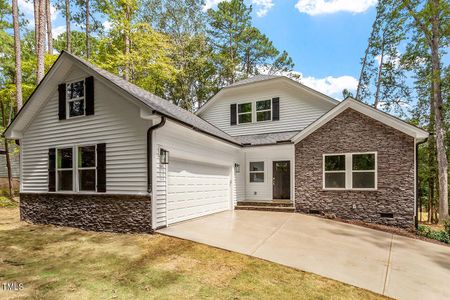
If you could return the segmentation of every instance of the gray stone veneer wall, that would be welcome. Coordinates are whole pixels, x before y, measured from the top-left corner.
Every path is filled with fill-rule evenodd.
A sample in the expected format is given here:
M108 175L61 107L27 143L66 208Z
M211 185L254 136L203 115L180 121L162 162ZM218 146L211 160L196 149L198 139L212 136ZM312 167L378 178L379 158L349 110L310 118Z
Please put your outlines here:
M415 187L414 180L414 150L415 146L413 138L384 124L351 109L347 109L300 142L295 147L295 203L296 211L307 213L331 213L340 218L357 220L412 229L414 225ZM378 189L374 191L327 191L322 188L323 154L358 152L366 151L377 151L378 167ZM387 218L381 217L380 213L393 213L393 218Z
M69 194L47 193L21 193L20 198L20 210L21 220L37 223L74 227L86 230L131 233L151 233L151 198L148 196L126 195L96 194Z

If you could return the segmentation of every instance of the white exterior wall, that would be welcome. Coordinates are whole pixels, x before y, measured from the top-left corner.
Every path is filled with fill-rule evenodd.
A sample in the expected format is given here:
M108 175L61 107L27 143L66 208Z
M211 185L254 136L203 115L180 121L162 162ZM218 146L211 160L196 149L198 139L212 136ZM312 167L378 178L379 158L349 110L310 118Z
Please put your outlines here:
M150 123L140 118L139 108L96 79L94 83L95 99L95 115L63 120L58 119L58 93L56 89L41 110L35 117L24 132L22 142L22 169L21 192L48 192L48 149L52 148L86 144L106 143L106 175L107 193L115 194L119 193L128 194L147 194L146 153L146 131ZM91 76L78 69L74 68L66 79L62 78L61 82L79 79Z
M295 149L293 144L287 144L283 145L263 146L244 148L245 156L245 200L260 201L269 200L273 200L273 186L272 182L273 178L273 161L290 161L291 181L291 200L294 200L294 153ZM260 183L250 183L249 178L249 166L250 162L257 162L260 161L264 161L264 182Z
M228 167L230 171L231 185L231 198L230 200L231 208L235 206L236 201L244 200L245 188L243 167L244 163L244 154L241 148L220 140L192 130L168 120L165 125L154 132L153 145L153 157L155 165L153 179L153 217L153 227L156 228L166 226L167 206L167 178L168 166L159 163L159 149L162 148L169 151L169 161L175 158ZM234 170L234 164L238 162L241 166L241 173L235 174Z
M215 98L213 103L202 112L200 116L232 136L291 131L299 131L303 129L325 113L335 106L333 104L325 101L318 96L310 92L283 82L278 81L274 82L267 81L262 83L222 91L223 93ZM230 126L230 105L235 104L253 102L253 112L255 109L255 102L259 100L268 100L276 97L280 98L280 121L270 121L249 123ZM252 120L256 120L255 115Z

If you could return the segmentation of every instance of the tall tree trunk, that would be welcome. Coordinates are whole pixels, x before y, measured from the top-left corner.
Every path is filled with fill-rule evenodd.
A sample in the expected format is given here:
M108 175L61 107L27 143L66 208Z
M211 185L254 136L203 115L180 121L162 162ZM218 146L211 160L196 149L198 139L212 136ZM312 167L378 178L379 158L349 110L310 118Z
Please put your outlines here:
M39 9L40 1L42 0L34 0L34 18L35 26L34 30L35 46L35 53L38 54L39 52ZM38 68L36 68L36 80L39 81L37 80L38 76Z
M360 100L361 87L362 83L362 79L366 65L367 61L368 53L369 53L370 43L366 48L364 57L363 59L361 68L360 73L359 79L356 92L355 99Z
M15 78L16 92L15 96L17 110L20 110L23 102L22 97L22 80L21 57L21 53L20 34L19 21L18 4L18 0L12 0L12 13L13 17L14 39L15 63Z
M432 29L431 48L432 74L434 106L435 119L436 139L437 156L438 166L439 190L439 222L442 223L448 219L448 163L445 146L445 131L443 121L443 103L441 87L441 66L439 50L439 41L440 37L439 28L440 24L438 8L439 8L439 0L432 0L435 12L433 15L431 22Z
M89 59L90 57L90 27L89 23L90 15L89 0L86 0L86 22L85 27L86 41L86 58Z
M13 198L12 177L11 165L9 152L8 141L5 137L4 140L4 144L5 156L7 168L8 180L9 196L11 199ZM5 112L4 105L3 101L0 101L2 116L2 124L5 129L7 125L6 122L6 117Z
M130 43L129 29L130 23L130 9L128 5L125 7L126 11L127 25L124 31L124 48L125 60L124 79L128 81L130 77L130 63L129 65Z
M404 0L403 3L414 20L418 30L422 32L431 51L432 82L433 90L433 104L430 108L434 110L435 116L435 129L437 156L438 174L439 198L439 221L442 223L446 221L448 217L448 163L445 146L445 131L443 122L443 103L441 87L441 61L439 51L440 46L439 42L441 37L440 28L441 23L446 21L440 19L440 0L430 0L426 2L430 5L429 13L432 15L423 17L432 24L430 32L426 25L421 20L419 14L415 12L410 2Z
M379 101L380 90L381 90L382 75L384 60L384 36L383 36L382 40L381 49L380 60L377 77L376 87L376 91L373 105L375 109L378 109Z
M45 42L45 22L46 24L45 15L45 6L46 0L39 0L39 14L38 12L39 19L38 40L37 63L37 84L39 84L42 79L43 79L45 70L44 69Z
M434 135L430 135L428 141L428 164L429 168L428 187L429 191L428 198L428 222L431 223L433 222L433 209L435 197L435 187L436 169L435 171L436 155L435 140ZM430 132L434 132L434 113L432 105L433 101L433 97L429 100L431 101L430 110L430 115L428 131Z
M39 6L40 0L34 0L34 16L35 30L34 34L35 40L35 49L36 53L38 52L39 36Z
M51 9L51 5L50 0L46 0L46 12L47 30L47 41L48 49L47 49L49 54L53 54L53 45L52 28Z
M66 49L69 53L72 51L71 48L71 33L70 24L71 20L70 15L70 4L69 0L65 0L65 9L66 27Z

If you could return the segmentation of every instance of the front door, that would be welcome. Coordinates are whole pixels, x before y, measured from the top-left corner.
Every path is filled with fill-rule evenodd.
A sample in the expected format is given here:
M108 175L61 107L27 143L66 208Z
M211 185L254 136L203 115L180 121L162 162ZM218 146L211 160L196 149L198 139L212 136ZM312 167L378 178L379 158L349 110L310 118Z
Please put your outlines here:
M273 199L290 199L290 161L273 161Z

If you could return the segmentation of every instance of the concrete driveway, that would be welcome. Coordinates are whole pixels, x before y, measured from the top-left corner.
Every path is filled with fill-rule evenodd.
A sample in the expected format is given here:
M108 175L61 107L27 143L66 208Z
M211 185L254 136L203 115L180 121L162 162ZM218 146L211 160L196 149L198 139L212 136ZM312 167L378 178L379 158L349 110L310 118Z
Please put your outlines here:
M193 241L249 255L314 273L398 299L450 299L450 247L442 246L361 227L301 214L291 214L272 212L246 211L228 211L176 224L158 231L159 233Z

